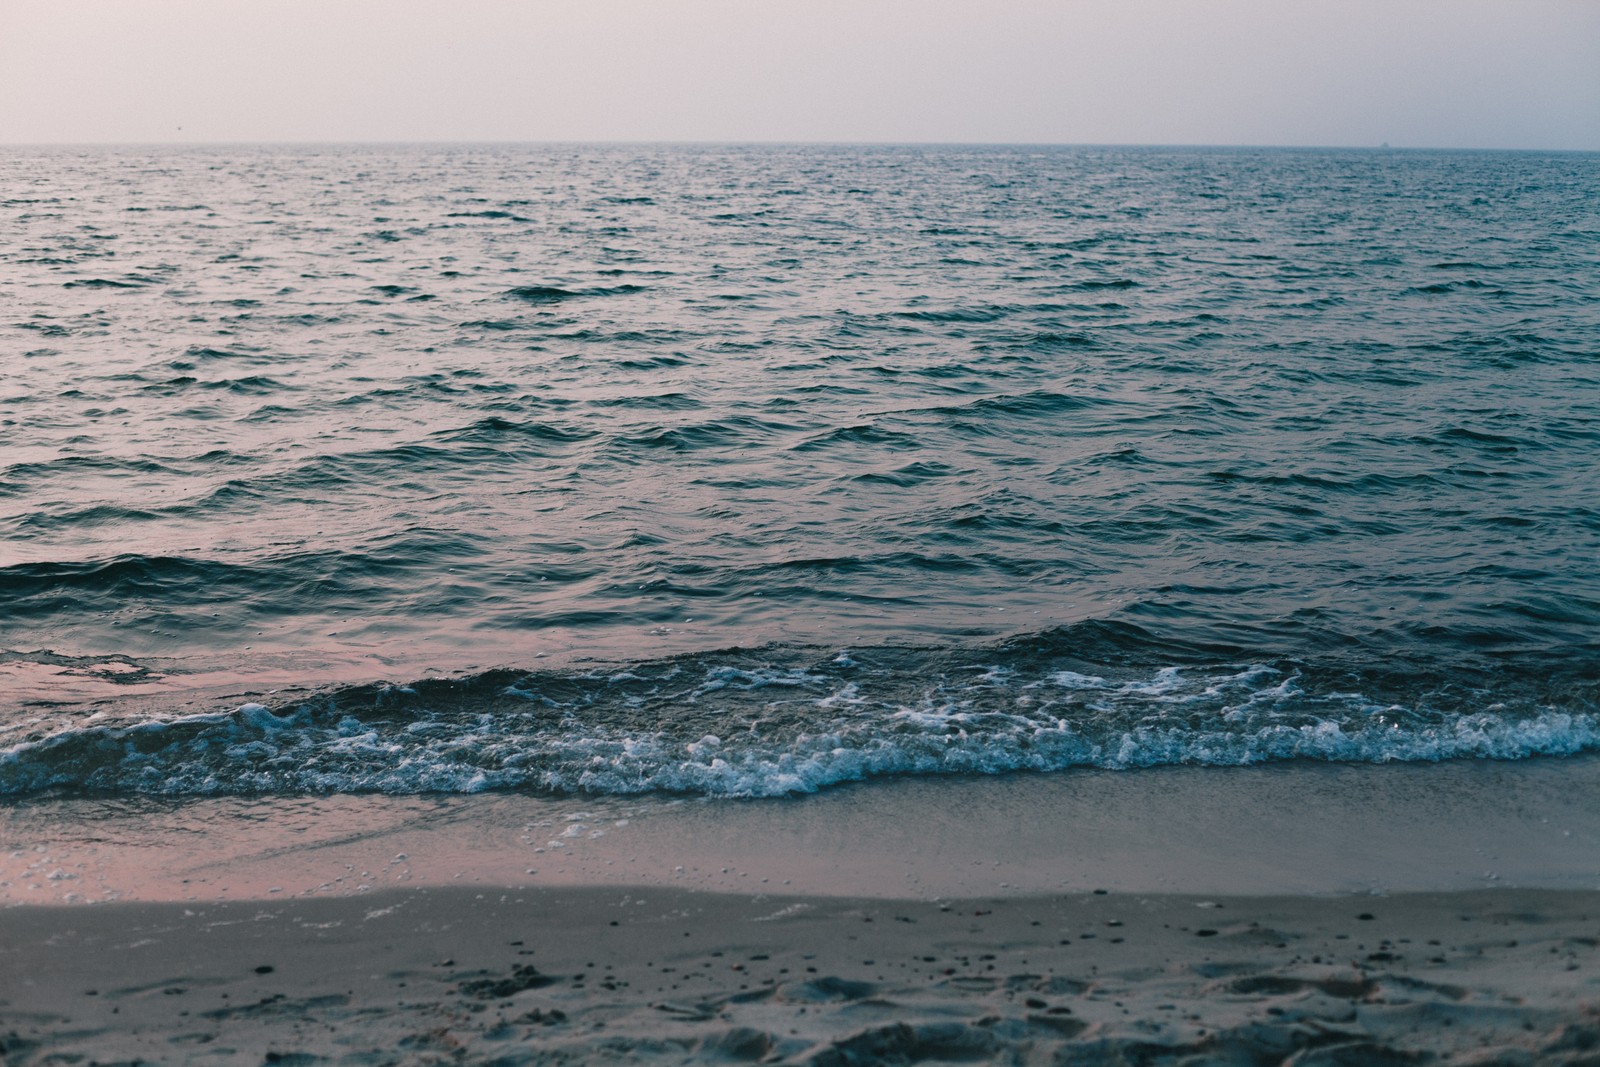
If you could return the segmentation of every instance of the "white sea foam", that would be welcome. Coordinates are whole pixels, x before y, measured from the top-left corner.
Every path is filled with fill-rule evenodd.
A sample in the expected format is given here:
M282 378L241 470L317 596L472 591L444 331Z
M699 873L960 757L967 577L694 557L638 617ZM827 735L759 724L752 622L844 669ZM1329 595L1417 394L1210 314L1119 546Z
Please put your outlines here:
M1562 755L1600 748L1600 718L1594 710L1502 699L1448 708L1391 702L1330 686L1319 689L1300 670L1265 667L1171 668L1112 678L1067 671L980 670L935 678L917 670L885 679L852 667L849 681L810 668L710 666L677 689L657 687L665 675L609 673L594 684L630 687L607 698L524 700L541 687L537 679L485 690L496 706L432 707L423 693L402 707L386 701L370 715L317 700L276 708L252 702L234 710L120 724L85 724L0 749L0 794L61 788L180 794L244 792L469 792L516 789L623 794L656 792L755 797L813 792L839 782L903 774L988 774L1090 767L1125 770L1173 764L1232 766L1293 759L1379 762Z
M1073 671L1063 670L1054 672L1049 676L1049 681L1056 686L1068 689L1089 690L1105 688L1107 683L1103 677L1085 675Z

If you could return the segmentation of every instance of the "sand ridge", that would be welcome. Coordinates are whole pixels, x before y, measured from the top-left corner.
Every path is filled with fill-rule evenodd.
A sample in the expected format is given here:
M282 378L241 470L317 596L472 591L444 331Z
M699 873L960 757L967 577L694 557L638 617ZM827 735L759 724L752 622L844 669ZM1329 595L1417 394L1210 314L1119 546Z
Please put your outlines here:
M1583 1064L1600 1062L1600 894L1585 891L1493 890L1377 897L1200 897L1097 893L938 902L716 894L666 889L449 887L331 898L216 903L14 907L0 913L0 1057L7 1066L73 1062L436 1064L774 1062L826 1065L965 1061L1094 1064Z

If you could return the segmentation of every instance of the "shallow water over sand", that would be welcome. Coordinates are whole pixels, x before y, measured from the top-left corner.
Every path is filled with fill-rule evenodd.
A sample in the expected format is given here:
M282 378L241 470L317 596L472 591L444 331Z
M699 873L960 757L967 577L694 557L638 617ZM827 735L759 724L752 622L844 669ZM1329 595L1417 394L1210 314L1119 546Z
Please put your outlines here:
M1372 765L1298 764L1236 769L1168 767L1137 774L1082 770L1069 775L898 779L836 789L804 800L752 801L701 798L487 795L66 799L32 799L13 803L0 820L0 903L276 899L355 895L441 885L657 887L700 891L921 899L1090 892L1262 894L1380 893L1498 888L1600 889L1600 816L1589 799L1600 786L1600 759Z

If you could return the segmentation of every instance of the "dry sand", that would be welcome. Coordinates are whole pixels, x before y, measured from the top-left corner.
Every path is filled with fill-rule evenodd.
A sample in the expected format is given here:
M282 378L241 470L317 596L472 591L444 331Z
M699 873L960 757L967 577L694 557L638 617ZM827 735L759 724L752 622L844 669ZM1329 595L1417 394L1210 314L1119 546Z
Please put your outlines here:
M664 889L565 888L494 891L458 887L278 901L11 908L0 913L0 1035L6 1063L594 1063L775 1062L861 1064L966 1061L1089 1064L1600 1064L1600 894L1510 889L1375 897L1210 898L1097 893L932 902L720 894Z

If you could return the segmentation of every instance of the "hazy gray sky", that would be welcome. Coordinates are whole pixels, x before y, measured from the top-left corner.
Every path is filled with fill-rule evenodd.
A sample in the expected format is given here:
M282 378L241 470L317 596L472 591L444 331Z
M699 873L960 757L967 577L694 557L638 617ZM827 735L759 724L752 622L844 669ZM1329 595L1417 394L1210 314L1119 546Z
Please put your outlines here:
M308 140L814 140L1376 145L1600 149L1600 0L0 0L0 142Z

